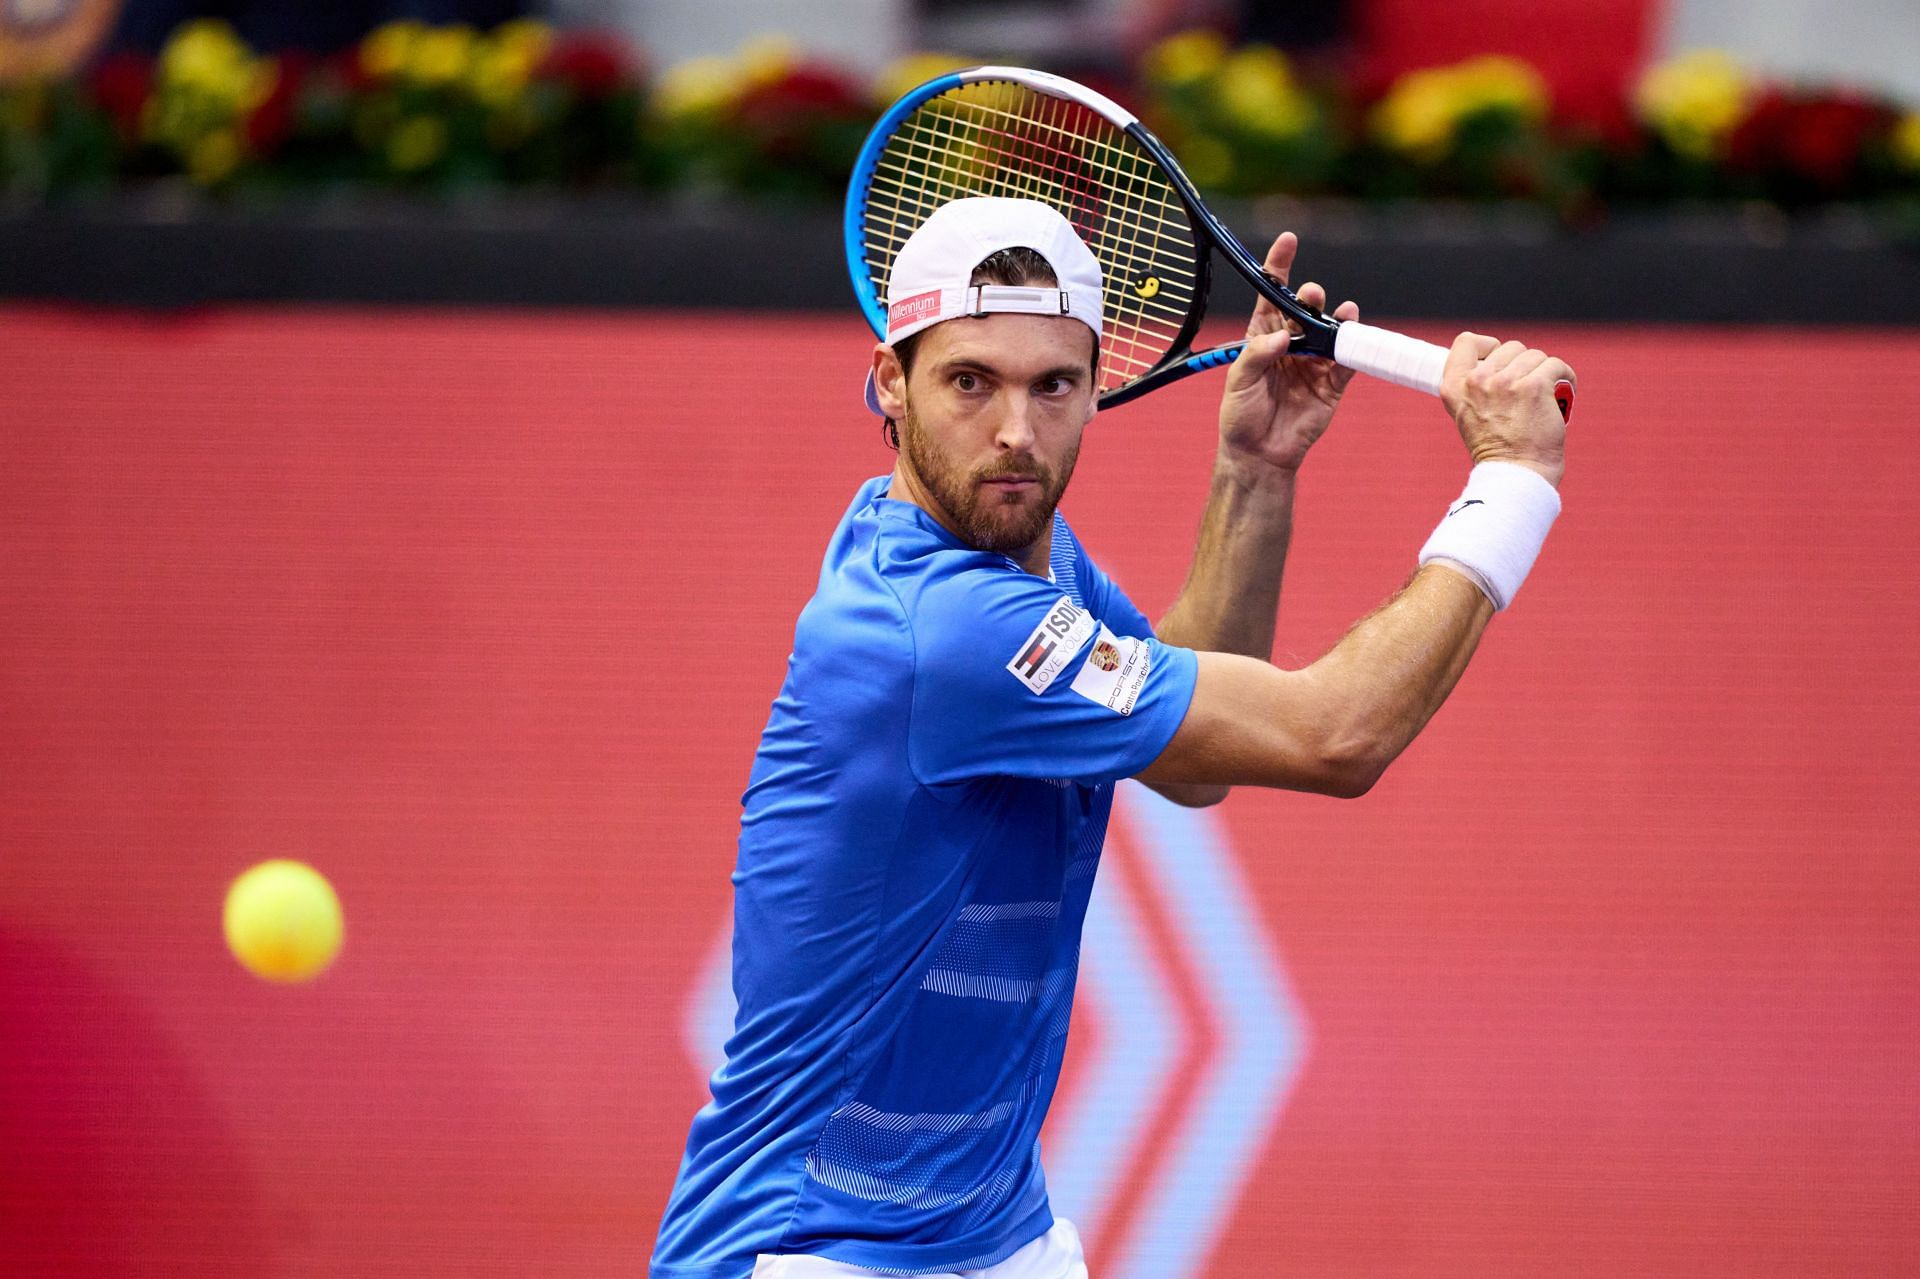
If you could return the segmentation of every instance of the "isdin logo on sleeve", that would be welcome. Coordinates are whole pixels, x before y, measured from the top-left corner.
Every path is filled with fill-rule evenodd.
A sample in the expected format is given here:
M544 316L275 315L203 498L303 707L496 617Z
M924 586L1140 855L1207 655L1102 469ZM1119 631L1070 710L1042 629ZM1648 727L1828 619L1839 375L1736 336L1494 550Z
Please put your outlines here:
M1063 594L1007 664L1006 669L1035 694L1043 693L1067 664L1085 645L1099 623Z

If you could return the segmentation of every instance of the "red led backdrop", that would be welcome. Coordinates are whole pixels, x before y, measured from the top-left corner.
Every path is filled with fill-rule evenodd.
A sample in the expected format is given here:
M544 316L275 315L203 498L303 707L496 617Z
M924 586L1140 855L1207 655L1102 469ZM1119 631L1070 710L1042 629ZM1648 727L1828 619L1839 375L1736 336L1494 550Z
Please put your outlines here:
M852 322L760 317L233 312L157 320L13 309L0 320L0 1142L0 1248L8 1275L639 1275L701 1085L685 1045L690 999L725 911L738 795L826 534L854 485L890 460L856 398L866 342ZM1572 357L1585 378L1563 518L1533 579L1431 729L1363 801L1242 793L1214 812L1224 858L1297 1006L1299 1066L1274 1116L1250 1115L1253 1163L1213 1201L1199 1275L1896 1274L1920 1269L1920 884L1915 787L1920 335L1541 329L1527 335ZM1363 385L1309 468L1283 611L1281 657L1306 661L1395 585L1466 469L1439 409L1414 394ZM1177 590L1206 482L1215 381L1197 380L1097 421L1066 509L1086 541L1151 613ZM1122 1275L1229 1027L1182 952L1173 898L1136 850L1118 849L1099 891L1137 907L1144 955L1183 1017L1165 1088L1134 1100L1092 1252L1096 1276ZM280 854L329 873L348 912L343 958L312 987L269 988L226 957L217 927L224 884L248 863ZM1062 1091L1063 1110L1091 1096L1097 1061L1136 1024L1123 999L1085 1010Z

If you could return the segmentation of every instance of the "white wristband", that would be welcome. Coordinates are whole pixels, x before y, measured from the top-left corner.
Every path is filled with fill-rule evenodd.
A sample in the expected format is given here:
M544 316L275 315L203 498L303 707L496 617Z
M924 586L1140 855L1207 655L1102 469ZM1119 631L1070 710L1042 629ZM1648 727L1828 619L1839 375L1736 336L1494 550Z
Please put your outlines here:
M1514 463L1491 461L1474 466L1465 489L1421 549L1418 562L1423 565L1438 560L1465 571L1500 611L1510 604L1530 570L1562 505L1555 486L1533 469Z

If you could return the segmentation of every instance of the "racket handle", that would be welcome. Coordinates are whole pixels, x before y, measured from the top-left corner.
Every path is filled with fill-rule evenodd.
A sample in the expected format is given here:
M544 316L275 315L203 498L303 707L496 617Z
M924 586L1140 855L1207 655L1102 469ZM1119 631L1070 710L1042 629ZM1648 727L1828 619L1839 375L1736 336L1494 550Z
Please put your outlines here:
M1448 349L1356 321L1341 322L1335 336L1335 360L1339 364L1401 386L1439 395ZM1553 394L1564 421L1570 421L1576 391L1569 380L1556 381Z
M1356 321L1343 321L1335 333L1334 359L1340 365L1398 385L1436 395L1440 392L1442 375L1449 352L1447 348Z

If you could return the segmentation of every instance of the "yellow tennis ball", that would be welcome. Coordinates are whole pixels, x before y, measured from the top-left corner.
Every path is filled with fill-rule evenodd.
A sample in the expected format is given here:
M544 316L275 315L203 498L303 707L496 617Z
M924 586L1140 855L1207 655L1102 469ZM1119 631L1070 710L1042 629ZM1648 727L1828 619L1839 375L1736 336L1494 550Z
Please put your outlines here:
M339 899L326 878L305 863L284 859L265 860L242 874L229 886L222 919L229 949L243 966L264 979L287 983L305 981L320 974L336 957L343 938L343 918Z

